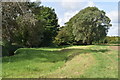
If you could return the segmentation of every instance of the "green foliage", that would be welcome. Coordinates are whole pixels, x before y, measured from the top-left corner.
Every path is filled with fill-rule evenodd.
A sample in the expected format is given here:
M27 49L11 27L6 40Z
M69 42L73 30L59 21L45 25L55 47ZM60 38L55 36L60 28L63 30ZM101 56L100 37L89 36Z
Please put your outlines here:
M120 38L119 36L107 36L102 40L101 40L98 42L94 42L95 44L99 44L97 43L102 44L100 43L106 44L104 43L109 44L120 44L120 40L119 42Z
M82 41L81 43L93 44L91 43L102 40L106 37L108 30L111 25L110 22L111 21L106 15L104 11L97 9L99 8L93 7L88 7L82 10L77 14L74 16L67 22L65 27L63 27L67 30L66 32L71 34L69 35L73 38L72 42L73 41L79 42ZM66 35L65 33L64 37ZM58 35L60 35L59 33Z
M29 12L28 9L27 5L29 4L26 2L22 3L16 2L3 2L2 5L2 38L10 42L13 42L14 39L15 29L16 31L19 26L16 22L17 17L21 15L25 15L23 14ZM22 10L21 7L20 6L22 6Z
M58 45L62 45L65 44L63 45L68 44L72 44L74 39L71 33L72 32L68 30L70 29L65 26L64 26L62 27L61 27L60 31L59 31L57 36L55 38L54 43Z
M83 40L83 43L86 42L89 44L90 44L95 41L99 41L100 39L104 39L106 37L110 24L110 19L106 16L104 11L100 11L98 8L94 7L90 7L86 8L82 10L71 19L73 31L73 36L74 34L75 38L76 41Z
M44 21L40 21L40 19L38 22L38 20L34 18L33 14L28 13L23 16L19 16L17 19L17 22L19 26L15 33L15 37L17 38L13 39L17 42L16 43L20 44L25 47L38 47L41 43L43 39L41 38L43 38L44 26Z
M9 42L4 40L2 46L1 44L2 48L2 56L9 56L9 49L11 45L11 43L9 43ZM12 55L12 54L11 53L11 55Z
M2 6L3 7L2 14L3 14L2 17L2 35L4 47L3 48L3 56L6 55L14 55L14 51L20 47L16 46L19 45L23 47L35 47L39 46L42 41L44 28L44 21L42 20L37 20L32 12L33 9L29 6L32 5L28 2L18 3L20 2L6 2L4 3L3 1ZM12 45L14 43L17 45Z
M34 47L47 46L51 44L52 44L52 39L53 41L55 36L56 36L58 28L58 21L57 16L54 9L48 7L40 6L40 4L39 2L33 3L25 2L21 3L17 2L14 3L12 2L8 3L4 3L2 4L3 8L2 27L3 34L2 32L2 34L3 40L10 44L8 45L6 49L6 45L4 46L6 51L10 53L9 54L13 55L14 52L12 51L15 51L13 47L11 47L12 45L12 43L14 43L23 47ZM11 52L11 53L9 52L10 50ZM10 46L11 48L8 47Z
M53 41L55 36L56 36L59 25L58 26L58 21L57 16L54 9L48 7L40 6L39 7L40 3L39 2L37 3L31 3L27 2L21 3L14 2L16 3L10 2L12 3L3 3L3 26L3 35L2 33L3 39L4 39L11 43L15 43L19 44L24 47L34 47L43 46L47 46L51 44L52 44L52 39Z
M119 42L120 38L119 36L114 36L108 37L110 36L106 37L108 42L109 43L116 44L120 44L120 40Z
M9 56L9 52L7 48L2 45L0 45L2 48L2 56Z
M44 20L45 22L45 28L43 36L44 35L42 42L41 46L42 45L43 46L47 46L51 44L54 39L55 35L56 36L59 25L58 24L58 19L54 9L48 7L41 6L34 8L33 12L36 16L37 20Z
M2 54L3 58L5 56L10 56L14 55L14 53L17 49L22 47L22 46L14 44L12 44L9 42L4 40L2 46L1 44L2 48Z

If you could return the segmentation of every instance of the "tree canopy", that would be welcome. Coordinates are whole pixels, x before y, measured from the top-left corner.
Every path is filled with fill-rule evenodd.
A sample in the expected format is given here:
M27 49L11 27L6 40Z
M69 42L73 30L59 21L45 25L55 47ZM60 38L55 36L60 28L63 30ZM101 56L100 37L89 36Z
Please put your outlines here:
M2 23L3 35L2 33L3 39L4 40L6 40L11 43L16 43L26 47L33 47L45 45L48 45L52 43L52 41L56 35L57 33L57 28L59 27L58 23L58 19L54 9L48 7L40 6L40 3L35 3L25 2L21 3L17 2L10 2L8 3L6 2L2 4L3 8L2 15L3 13Z
M23 47L40 47L44 45L45 46L51 44L53 40L57 33L57 29L59 25L58 24L58 19L54 9L48 7L40 6L40 3L22 2L3 2L2 5L2 29L3 45L6 46L7 44L7 48L9 51L8 47L10 48L14 42L15 45L19 45ZM10 53L11 55L11 52ZM13 55L13 52L12 53Z
M45 22L45 30L43 35L44 35L43 41L42 42L42 46L47 46L53 43L51 42L53 41L55 36L57 35L57 31L59 26L58 23L58 19L54 9L48 7L42 6L38 7L35 8L33 13L35 14L37 19L40 20L38 19L46 21Z
M73 37L76 42L82 41L82 43L92 44L92 42L98 41L105 38L107 34L108 30L111 25L110 23L111 21L106 15L106 13L102 10L100 10L96 7L88 7L82 10L74 16L67 22L65 27L63 28L67 28L67 30L71 30L71 34L71 36L75 36ZM67 31L69 32L70 32L70 31Z

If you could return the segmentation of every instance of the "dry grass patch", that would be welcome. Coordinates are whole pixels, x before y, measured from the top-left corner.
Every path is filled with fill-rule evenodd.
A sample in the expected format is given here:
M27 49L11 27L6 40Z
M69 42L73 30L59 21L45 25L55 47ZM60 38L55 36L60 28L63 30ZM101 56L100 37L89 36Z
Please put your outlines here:
M54 78L67 78L74 77L78 77L82 74L94 64L95 64L95 61L92 55L88 53L84 54L81 54L76 56L71 60L65 63L63 67L61 68L60 68L53 73L48 75L47 76L47 77Z

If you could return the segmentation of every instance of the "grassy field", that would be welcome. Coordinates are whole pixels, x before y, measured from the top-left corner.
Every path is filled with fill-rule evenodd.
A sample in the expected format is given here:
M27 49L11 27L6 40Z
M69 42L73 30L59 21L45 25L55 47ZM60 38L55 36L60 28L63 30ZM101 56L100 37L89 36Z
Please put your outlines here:
M3 71L2 76L5 78L118 78L118 50L110 48L109 46L95 45L91 45L89 46L75 46L60 48L23 48L19 49L15 52L16 54L16 55L9 57L4 57L3 60Z

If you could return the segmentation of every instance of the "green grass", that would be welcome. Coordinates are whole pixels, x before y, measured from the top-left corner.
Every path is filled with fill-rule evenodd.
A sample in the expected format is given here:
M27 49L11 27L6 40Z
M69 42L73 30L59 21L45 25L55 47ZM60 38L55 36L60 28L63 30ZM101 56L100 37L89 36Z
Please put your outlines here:
M69 47L53 48L24 48L18 49L15 53L16 55L9 57L4 57L3 59L3 63L2 68L3 66L2 76L5 78L67 78L65 77L70 78L117 78L118 76L118 63L118 52L119 51L110 49L108 46L98 45L92 45L88 46L73 46Z

